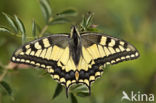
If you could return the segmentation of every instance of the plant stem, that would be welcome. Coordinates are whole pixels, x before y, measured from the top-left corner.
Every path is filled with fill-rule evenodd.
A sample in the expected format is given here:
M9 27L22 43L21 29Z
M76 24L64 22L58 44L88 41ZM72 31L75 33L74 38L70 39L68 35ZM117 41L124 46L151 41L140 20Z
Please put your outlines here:
M1 76L0 74L0 83L2 81L6 74L7 74L8 70L7 68L4 68L4 70L2 74Z
M5 67L0 61L0 67L5 68Z
M21 34L17 34L10 32L10 35L17 36L15 37L20 37L21 39L22 35ZM33 39L33 37L27 37L25 38Z
M42 37L44 33L45 33L48 28L49 25L48 25L53 19L54 18L50 17L47 24L44 26L39 35L39 37Z
M41 31L41 34L40 32L39 37L43 37L42 36L48 28L48 25L45 25Z
M8 68L6 68L0 61L0 65L3 69L4 67L4 70L2 74L0 76L0 82L1 82L7 73L8 72Z

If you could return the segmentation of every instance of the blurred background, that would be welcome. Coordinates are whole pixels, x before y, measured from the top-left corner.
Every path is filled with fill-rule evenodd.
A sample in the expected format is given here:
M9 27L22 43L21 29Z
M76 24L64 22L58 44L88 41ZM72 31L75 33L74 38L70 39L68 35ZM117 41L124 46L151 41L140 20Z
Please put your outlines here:
M90 11L94 13L94 24L98 25L100 32L123 39L133 44L137 48L141 55L138 59L131 61L124 62L116 65L111 66L104 70L102 77L94 82L91 87L92 91L91 96L86 97L82 97L76 96L78 103L82 102L95 103L121 103L121 99L123 95L121 91L125 91L129 96L133 90L137 94L139 90L143 94L149 94L151 93L156 95L156 30L156 0L51 0L50 4L52 8L52 15L56 16L55 15L59 12L65 9L72 8L76 9L78 13L77 16L69 17L72 22L68 23L49 26L48 31L52 33L59 33L70 32L70 28L72 24L78 24L81 22L83 15ZM70 102L70 99L67 99L65 93L65 88L54 100L50 100L54 93L57 84L44 70L38 69L33 69L31 66L30 69L23 69L9 70L3 79L3 81L7 82L12 90L11 97L1 85L0 87L0 103L45 103L48 101L55 103L63 103ZM45 24L40 7L40 4L38 0L0 0L0 27L8 27L8 23L5 18L2 14L2 11L12 16L16 14L23 22L25 26L26 30L26 35L31 37L32 33L32 21L34 20L40 25L41 29ZM6 65L10 62L10 58L13 53L15 49L22 45L21 38L14 36L4 32L0 32L0 62L2 65ZM4 73L4 68L0 66L0 76ZM124 100L123 103L131 103L130 101ZM28 38L27 41L31 41Z

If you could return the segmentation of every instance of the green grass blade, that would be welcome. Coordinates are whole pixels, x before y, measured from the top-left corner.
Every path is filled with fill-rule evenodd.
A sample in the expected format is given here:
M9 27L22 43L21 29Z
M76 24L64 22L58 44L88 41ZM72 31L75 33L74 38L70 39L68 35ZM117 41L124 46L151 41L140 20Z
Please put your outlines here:
M49 3L48 0L40 0L40 5L42 12L43 16L44 16L46 23L48 23L49 19L52 15L52 11Z
M11 32L7 29L2 27L0 27L0 32L6 32L10 33Z
M8 83L4 81L1 81L0 84L6 91L10 96L12 94L12 90Z
M71 101L71 103L78 103L77 98L72 94L74 93L70 93Z
M5 17L14 31L16 34L18 32L18 28L15 23L14 20L9 17L6 13L2 13Z
M77 11L74 9L67 9L57 14L59 16L65 16L63 17L68 16L76 16L77 15Z
M36 29L37 29L35 21L33 19L32 26L32 34L35 39L36 36Z
M19 29L22 35L22 43L24 43L26 39L25 30L25 28L23 23L16 15L14 16Z
M58 84L56 88L53 96L52 99L56 98L62 91L63 90L62 85Z
M48 25L61 24L66 23L71 21L65 18L55 18L54 20L53 18L53 22L52 20Z

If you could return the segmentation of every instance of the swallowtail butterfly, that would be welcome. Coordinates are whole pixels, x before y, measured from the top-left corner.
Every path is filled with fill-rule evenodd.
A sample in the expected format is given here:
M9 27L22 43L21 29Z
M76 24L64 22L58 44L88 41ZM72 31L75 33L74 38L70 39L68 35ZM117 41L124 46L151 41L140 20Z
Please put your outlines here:
M111 64L116 64L120 62L135 59L139 57L139 53L136 48L127 42L123 40L103 34L97 33L87 32L89 33L80 33L76 27L72 27L70 34L56 34L45 37L40 38L27 43L20 48L15 51L11 59L12 62L26 64L45 69L51 75L53 79L58 81L58 82L66 87L66 93L68 96L68 90L71 85L76 83L82 83L86 85L90 92L90 87L92 82L93 82L99 77L100 77L103 71L102 67Z

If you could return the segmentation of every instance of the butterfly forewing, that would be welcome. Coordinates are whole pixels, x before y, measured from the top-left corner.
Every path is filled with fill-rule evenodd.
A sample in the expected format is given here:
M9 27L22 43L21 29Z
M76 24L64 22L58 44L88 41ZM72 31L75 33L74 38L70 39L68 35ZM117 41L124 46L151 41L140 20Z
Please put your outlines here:
M30 65L35 66L46 69L52 76L54 79L59 81L60 82L65 85L69 85L68 80L73 74L69 71L73 70L72 71L76 69L76 68L70 55L69 51L68 35L62 34L58 35L53 35L46 37L41 38L28 43L23 46L15 51L12 57L11 61L17 63L21 63ZM68 84L65 83L67 82Z

